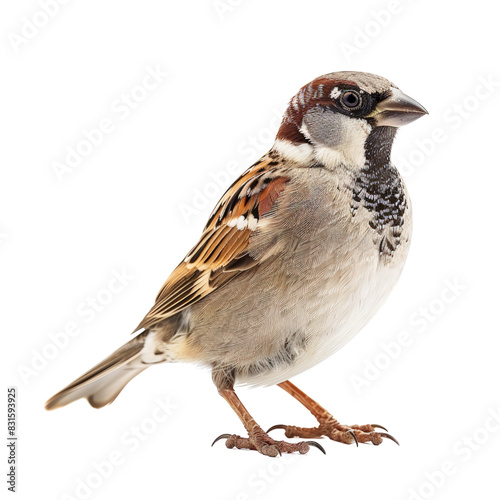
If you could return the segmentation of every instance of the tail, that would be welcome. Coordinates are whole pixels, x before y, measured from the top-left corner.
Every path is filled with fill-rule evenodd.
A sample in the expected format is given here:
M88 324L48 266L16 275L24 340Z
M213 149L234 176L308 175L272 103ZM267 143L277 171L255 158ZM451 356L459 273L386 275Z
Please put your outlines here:
M149 366L141 361L141 352L145 344L145 340L149 332L143 332L116 351L100 363L48 400L45 405L46 410L52 410L64 406L81 398L86 398L93 408L100 408L112 402L118 395L129 381Z

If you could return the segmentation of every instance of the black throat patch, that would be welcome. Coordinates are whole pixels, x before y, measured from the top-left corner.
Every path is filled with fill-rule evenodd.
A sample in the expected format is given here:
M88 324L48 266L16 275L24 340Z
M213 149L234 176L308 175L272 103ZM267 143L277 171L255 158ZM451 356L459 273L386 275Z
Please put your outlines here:
M365 152L366 162L364 167L359 173L354 183L351 211L354 218L360 206L364 207L371 214L372 218L368 224L380 237L375 240L381 255L392 255L400 243L400 238L404 221L404 215L408 204L406 198L401 177L396 169L391 165L390 158L392 145L397 129L393 127L375 127L368 137L365 143Z

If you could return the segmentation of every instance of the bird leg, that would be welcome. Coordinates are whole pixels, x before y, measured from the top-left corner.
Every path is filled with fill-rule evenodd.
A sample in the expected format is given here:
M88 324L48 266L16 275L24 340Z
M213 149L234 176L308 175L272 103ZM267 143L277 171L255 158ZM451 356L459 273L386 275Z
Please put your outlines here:
M243 424L249 436L245 438L237 435L225 434L218 437L212 444L212 446L220 439L226 439L225 443L227 448L234 448L255 450L264 455L274 457L283 453L292 453L297 451L301 454L307 453L311 446L315 446L325 453L324 449L319 444L312 441L304 441L296 443L291 443L284 441L275 441L259 426L244 406L236 394L233 388L219 388L219 393L229 404L238 416Z
M346 444L371 443L378 445L383 442L383 438L390 439L399 444L397 440L389 434L375 431L377 428L386 429L379 425L375 424L346 426L341 424L325 409L289 381L285 381L277 385L292 396L308 409L317 420L319 424L317 427L309 428L299 427L287 425L276 425L270 428L267 432L277 428L285 430L285 436L289 438L295 437L306 438L317 438L322 436L326 436L335 441L341 442Z

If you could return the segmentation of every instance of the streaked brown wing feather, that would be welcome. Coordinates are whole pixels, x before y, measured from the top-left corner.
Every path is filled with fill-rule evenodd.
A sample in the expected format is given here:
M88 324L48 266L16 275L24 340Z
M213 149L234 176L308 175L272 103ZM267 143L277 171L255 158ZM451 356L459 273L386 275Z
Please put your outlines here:
M289 179L283 173L268 169L268 159L253 166L238 179L224 195L211 215L198 244L190 251L185 259L173 272L158 293L155 304L135 330L148 329L192 305L242 272L246 272L260 263L247 254L251 249L251 236L260 230L259 219L271 213L275 208L275 204Z

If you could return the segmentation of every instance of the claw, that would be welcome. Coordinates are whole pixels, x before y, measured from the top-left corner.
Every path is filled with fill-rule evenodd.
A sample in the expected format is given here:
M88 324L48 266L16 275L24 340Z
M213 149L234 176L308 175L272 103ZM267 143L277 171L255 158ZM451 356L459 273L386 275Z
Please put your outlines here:
M282 453L279 447L275 445L271 447L274 449L276 449L280 457L282 456Z
M286 430L286 429L288 426L282 424L278 424L269 428L266 432L267 435L270 431L277 429L281 429Z
M326 452L324 448L318 443L314 441L304 441L310 446L312 446L318 448L322 453L326 455Z
M353 436L355 442L357 447L359 447L358 439L357 438L355 432L351 429L350 428L347 432Z
M400 445L398 441L391 435L387 433L378 433L378 435L382 437L387 438L395 442L398 446Z
M383 429L384 431L388 432L388 430L384 427L380 425L376 424L370 424L373 426L371 427Z
M225 433L227 434L222 434L216 438L213 442L211 446L213 447L216 442L222 439L226 439L232 436L229 434Z

